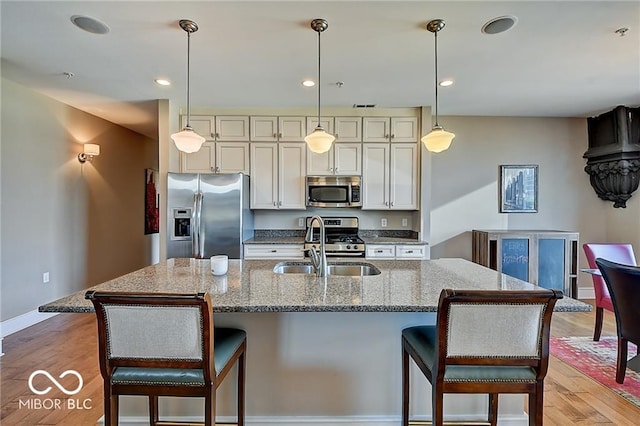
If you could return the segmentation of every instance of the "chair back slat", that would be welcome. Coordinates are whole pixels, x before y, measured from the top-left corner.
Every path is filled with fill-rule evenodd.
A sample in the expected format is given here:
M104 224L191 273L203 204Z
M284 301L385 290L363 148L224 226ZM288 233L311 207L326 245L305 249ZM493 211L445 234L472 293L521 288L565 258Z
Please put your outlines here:
M449 307L447 335L446 357L455 357L541 358L541 339L542 323L546 305L542 304L497 303L477 304L466 304L452 303Z

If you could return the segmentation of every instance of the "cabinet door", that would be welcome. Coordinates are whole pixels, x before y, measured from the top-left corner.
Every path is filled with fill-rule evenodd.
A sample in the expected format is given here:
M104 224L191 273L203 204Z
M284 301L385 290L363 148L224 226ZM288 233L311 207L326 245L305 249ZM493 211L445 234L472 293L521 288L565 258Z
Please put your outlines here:
M320 116L320 123L324 129L327 133L334 134L334 121L333 117L324 117ZM307 127L306 134L310 134L316 127L318 123L318 119L316 115L315 117L306 117L307 123Z
M216 166L214 170L217 173L234 173L241 172L245 174L250 174L249 159L249 143L245 142L216 142Z
M363 117L363 142L390 142L390 119L387 117Z
M333 173L337 175L362 175L362 145L359 143L344 143L335 143L332 149L334 158L333 167Z
M307 149L307 175L334 175L334 145L330 150L326 152L322 153L315 153Z
M215 159L216 151L214 142L204 142L201 148L197 152L191 153L180 153L181 157L181 172L186 173L213 173L215 166Z
M215 117L207 115L190 115L190 124L195 132L209 141L215 141ZM186 126L187 117L182 115L181 120L181 129Z
M417 117L393 117L391 120L391 142L417 142L418 138L418 128Z
M337 142L362 142L362 117L335 117L335 134Z
M401 259L426 259L426 245L396 245L396 258Z
M252 116L250 119L250 137L251 141L276 142L278 139L278 118L274 116Z
M363 160L362 197L363 205L362 209L375 209L380 210L389 208L389 199L388 195L389 187L389 144L363 144Z
M278 148L277 144L269 143L250 143L250 177L251 209L277 209L278 193Z
M565 283L568 281L568 271L566 261L567 256L566 249L566 240L564 236L558 237L539 235L537 239L537 282L535 282L538 286L567 292Z
M306 185L305 179L306 175L306 158L307 146L303 143L278 143L279 157L279 186L278 184L279 193L278 208L285 209L306 209L306 199L305 195Z
M390 191L389 204L391 209L406 210L414 210L418 208L418 162L417 158L418 152L416 143L390 144Z
M303 244L244 244L244 258L247 259L303 259L304 257Z
M530 237L513 235L509 237L502 237L500 240L500 272L513 277L526 281L530 281Z
M216 116L216 139L220 141L249 141L249 116Z
M280 141L291 142L298 142L303 141L306 134L306 117L278 117L278 135Z

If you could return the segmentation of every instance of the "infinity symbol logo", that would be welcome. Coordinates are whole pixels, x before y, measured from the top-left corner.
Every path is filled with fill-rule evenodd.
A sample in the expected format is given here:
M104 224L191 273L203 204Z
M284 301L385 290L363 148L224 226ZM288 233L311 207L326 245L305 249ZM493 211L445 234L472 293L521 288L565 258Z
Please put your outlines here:
M39 390L35 389L33 385L33 381L34 377L40 374L45 376L61 391L67 395L74 395L78 393L81 389L83 385L83 380L81 375L77 371L73 370L67 370L62 373L58 378L63 378L69 374L73 375L78 378L79 383L77 388L73 390L69 391L63 386L48 372L44 370L36 370L29 376L28 383L30 390L34 393L38 395L42 395L46 394L53 388L50 386L43 390Z

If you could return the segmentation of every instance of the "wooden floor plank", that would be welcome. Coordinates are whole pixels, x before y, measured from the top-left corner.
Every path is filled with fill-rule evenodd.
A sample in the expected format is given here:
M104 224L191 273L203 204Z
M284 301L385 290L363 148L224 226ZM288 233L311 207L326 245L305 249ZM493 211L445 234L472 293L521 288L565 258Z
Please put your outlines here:
M0 425L5 426L66 425L93 425L102 415L102 380L98 368L95 318L93 314L61 314L26 329L8 336L3 341L4 356L0 358L0 402ZM640 409L604 386L553 356L550 359L548 375L545 380L544 421L545 426L588 425L636 425L640 423ZM84 385L77 397L82 400L90 400L91 409L85 410L67 409L53 410L20 408L20 400L26 401L33 397L27 383L29 375L39 369L60 373L68 369L77 370L83 377ZM594 313L566 313L558 312L553 314L552 336L593 336ZM603 335L615 335L615 322L612 314L606 311ZM57 389L53 389L49 397L63 399L67 397ZM74 387L71 381L67 385Z

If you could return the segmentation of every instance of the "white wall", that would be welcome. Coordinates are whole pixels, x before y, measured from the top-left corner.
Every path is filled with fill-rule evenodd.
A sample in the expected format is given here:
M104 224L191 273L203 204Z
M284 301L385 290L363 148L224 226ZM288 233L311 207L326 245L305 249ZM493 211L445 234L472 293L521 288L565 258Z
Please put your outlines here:
M40 305L147 265L152 257L151 241L154 237L144 235L144 168L157 168L157 143L146 137L56 101L10 81L2 78L1 215L1 290L0 322L35 310ZM87 142L101 144L101 155L92 162L80 164L76 156ZM43 283L43 272L50 272L50 283Z
M605 218L615 213L612 204L599 200L589 183L589 177L583 170L586 163L582 156L588 147L586 119L573 118L442 117L441 123L456 135L451 148L440 154L431 154L432 165L431 204L431 258L448 257L460 257L471 259L471 229L551 229L576 231L580 233L580 242L607 240L615 225L605 223ZM539 164L539 213L498 214L498 190L499 166L508 164ZM579 286L591 286L590 276L579 276ZM581 251L580 264L583 268L587 262Z

